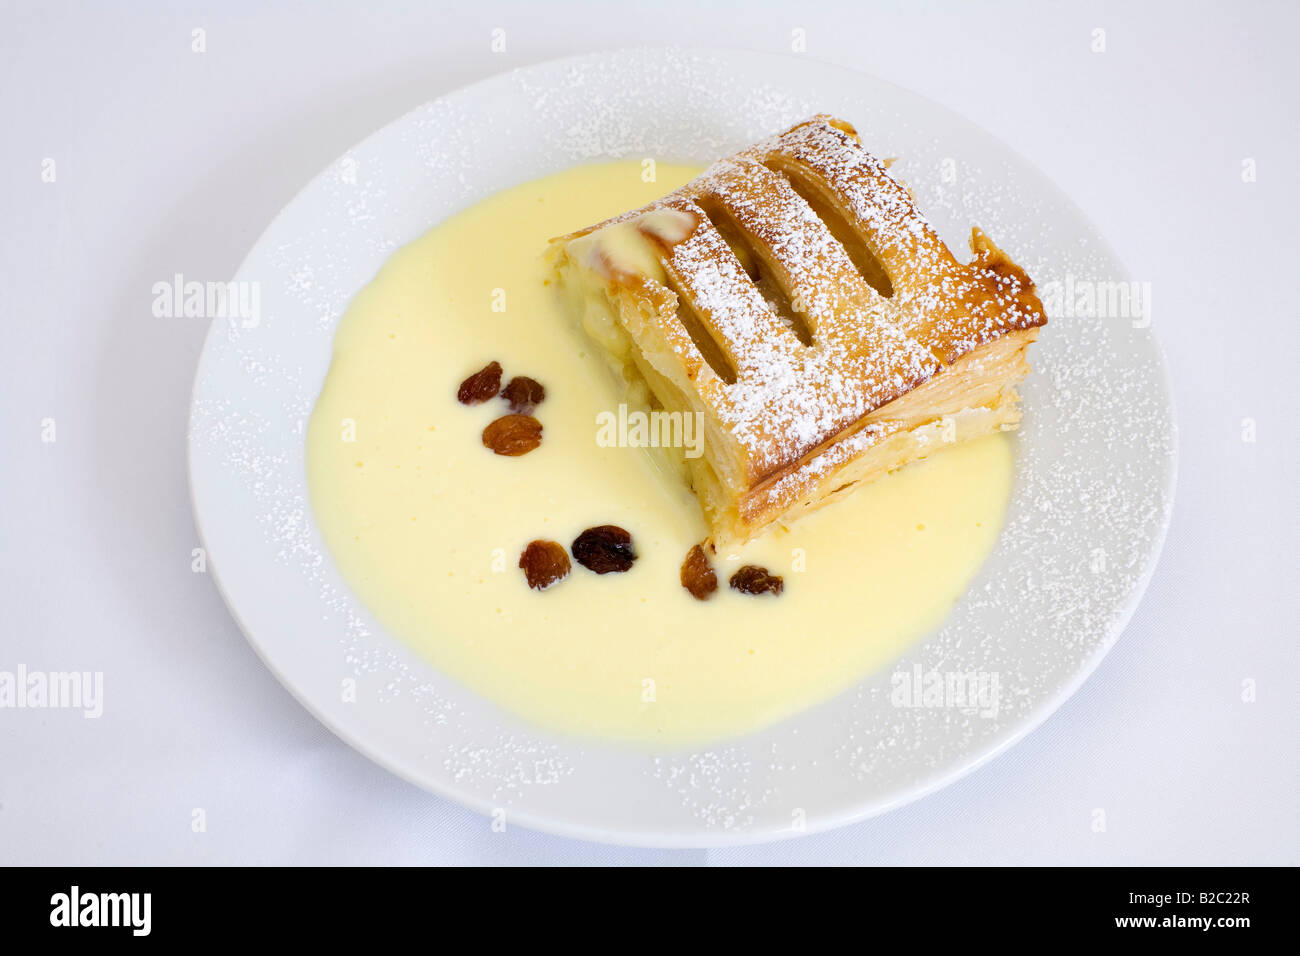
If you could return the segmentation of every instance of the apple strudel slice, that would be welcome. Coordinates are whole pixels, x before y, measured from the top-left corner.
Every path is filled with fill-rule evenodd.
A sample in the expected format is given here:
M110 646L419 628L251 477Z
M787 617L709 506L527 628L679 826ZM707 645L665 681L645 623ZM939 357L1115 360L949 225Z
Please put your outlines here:
M1029 276L977 228L972 230L970 263L959 263L918 210L907 188L863 148L852 125L821 114L710 167L702 176L653 204L551 241L549 256L586 332L605 352L635 404L698 416L704 431L703 454L679 460L713 530L714 547L731 548L778 522L786 524L858 486L948 444L1015 427L1020 419L1016 386L1029 370L1025 350L1047 319Z

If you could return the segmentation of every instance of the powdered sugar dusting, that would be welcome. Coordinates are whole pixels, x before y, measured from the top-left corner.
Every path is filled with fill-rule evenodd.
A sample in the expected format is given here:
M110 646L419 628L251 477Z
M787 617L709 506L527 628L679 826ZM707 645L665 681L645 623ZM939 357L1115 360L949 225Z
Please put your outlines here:
M714 164L704 174L658 203L612 220L617 223L667 207L689 211L699 223L693 235L667 249L663 261L683 305L698 313L734 366L735 381L725 381L705 366L691 341L679 337L677 349L683 368L702 368L694 386L747 461L737 496L918 385L973 349L1007 333L1044 324L1043 309L1016 266L996 273L980 259L968 266L957 261L919 210L905 187L831 117L821 115ZM790 182L812 177L845 204L857 234L888 273L894 293L887 298L868 285L829 226ZM712 219L722 216L759 249L760 259L776 263L789 297L814 332L808 345L786 329ZM660 327L677 325L677 317L663 312ZM677 369L660 369L669 380L681 378ZM643 285L628 285L645 296Z

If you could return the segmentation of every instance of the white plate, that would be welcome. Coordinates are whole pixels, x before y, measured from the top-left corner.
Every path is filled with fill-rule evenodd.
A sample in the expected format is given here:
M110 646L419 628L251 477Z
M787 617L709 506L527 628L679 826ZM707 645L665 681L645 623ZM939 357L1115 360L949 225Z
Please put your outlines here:
M1079 686L1121 632L1148 581L1163 539L1175 484L1175 439L1168 385L1159 351L1142 315L1077 317L1088 291L1128 278L1104 241L1073 205L1026 161L971 124L923 98L869 77L801 58L733 52L652 50L587 56L531 67L485 81L427 104L382 129L331 165L285 208L248 255L236 279L260 284L261 316L256 326L214 321L199 365L190 426L191 481L197 519L218 583L235 617L266 664L312 713L360 752L421 787L488 813L503 809L510 823L596 840L663 846L719 846L823 829L884 811L951 782L1033 730ZM305 486L304 428L330 361L332 335L345 306L392 252L457 210L502 188L578 163L622 155L707 162L820 110L856 123L871 151L901 158L896 168L949 245L964 250L970 224L979 224L1028 268L1043 290L1071 288L1032 354L1036 372L1024 386L1025 425L1017 437L1017 478L1006 527L992 556L944 626L891 669L776 727L702 751L649 755L567 739L529 726L438 673L377 624L342 580L313 521ZM998 675L997 715L956 707L895 707L891 674L928 672ZM355 680L355 703L341 690Z

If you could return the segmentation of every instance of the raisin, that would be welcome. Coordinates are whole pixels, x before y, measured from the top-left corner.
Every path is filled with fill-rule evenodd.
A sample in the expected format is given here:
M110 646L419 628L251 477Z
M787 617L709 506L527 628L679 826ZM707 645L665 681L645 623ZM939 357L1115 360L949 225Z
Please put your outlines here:
M503 367L498 362L493 361L482 369L465 379L460 385L457 392L457 398L460 403L467 405L480 404L495 396L499 390Z
M637 556L629 532L617 526L607 525L587 529L572 543L571 550L575 559L585 567L598 574L614 572L625 572L630 569Z
M531 378L523 376L516 376L510 380L500 395L508 401L511 411L518 413L529 413L545 399L545 388L538 382Z
M745 594L758 595L765 593L780 594L783 589L783 579L779 576L770 574L765 568L752 565L746 565L737 570L730 580L730 585L733 589Z
M523 455L538 447L541 442L542 424L533 417L526 415L511 414L496 419L485 428L482 434L482 443L496 454L515 457Z
M716 574L710 565L702 546L697 544L690 551L681 567L680 578L682 586L697 599L702 601L707 599L717 590L718 584Z
M522 553L519 562L519 567L523 570L529 587L536 590L544 590L567 576L571 569L570 560L562 545L555 541L535 540L530 542Z

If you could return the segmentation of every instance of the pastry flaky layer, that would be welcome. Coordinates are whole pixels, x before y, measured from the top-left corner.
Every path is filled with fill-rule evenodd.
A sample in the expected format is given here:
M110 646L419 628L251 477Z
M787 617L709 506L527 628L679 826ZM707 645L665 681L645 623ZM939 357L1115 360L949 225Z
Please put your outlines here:
M586 331L605 351L635 400L672 412L698 413L704 429L703 455L681 460L721 548L735 546L776 522L786 523L872 479L949 443L1015 427L1019 419L1016 385L1029 370L1024 351L1047 319L1029 276L978 229L972 229L970 263L959 263L918 210L907 188L863 148L852 125L821 114L716 164L683 188L646 207L551 241L550 255Z

